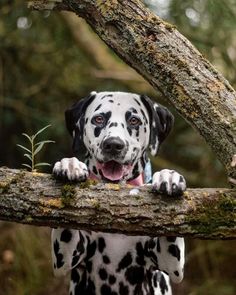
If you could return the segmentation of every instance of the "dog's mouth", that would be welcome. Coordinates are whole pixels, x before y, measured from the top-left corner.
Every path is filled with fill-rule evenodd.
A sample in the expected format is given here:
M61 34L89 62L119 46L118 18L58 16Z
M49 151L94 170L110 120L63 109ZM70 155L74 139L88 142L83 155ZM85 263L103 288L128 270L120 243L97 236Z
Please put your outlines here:
M118 181L124 179L127 174L129 173L132 167L132 165L128 164L127 165L123 164L121 164L113 160L106 162L103 163L99 162L97 164L97 168L101 171L103 176L107 179L113 181Z

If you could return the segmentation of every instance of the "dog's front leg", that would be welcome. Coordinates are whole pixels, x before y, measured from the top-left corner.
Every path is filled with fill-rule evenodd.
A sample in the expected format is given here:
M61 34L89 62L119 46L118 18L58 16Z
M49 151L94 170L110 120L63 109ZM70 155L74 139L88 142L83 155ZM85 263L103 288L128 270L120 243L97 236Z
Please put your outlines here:
M84 232L79 230L59 229L53 229L51 234L52 254L53 268L55 276L60 276L65 275L74 268L86 257L88 240L87 239Z
M179 237L162 237L154 239L156 243L156 254L158 258L158 263L159 269L168 273L172 281L177 283L181 281L183 277L183 270L185 258L184 254L185 248L184 239ZM181 196L186 189L186 182L183 176L177 172L173 170L164 169L159 172L154 173L153 178L152 187L153 185L153 191L170 196L177 197Z
M75 267L83 260L86 255L87 243L88 243L83 231L76 230L62 229L53 229L51 235L52 253L53 267L55 275L59 276L64 275L69 271ZM88 171L87 166L83 163L74 157L72 158L64 158L60 161L56 162L53 169L53 173L54 177L61 180L78 181L83 181L87 179L88 175Z
M76 181L81 182L79 181L84 181L88 178L89 174L87 166L76 158L72 157L73 158L64 158L60 161L56 162L53 169L53 174L55 178L62 180Z

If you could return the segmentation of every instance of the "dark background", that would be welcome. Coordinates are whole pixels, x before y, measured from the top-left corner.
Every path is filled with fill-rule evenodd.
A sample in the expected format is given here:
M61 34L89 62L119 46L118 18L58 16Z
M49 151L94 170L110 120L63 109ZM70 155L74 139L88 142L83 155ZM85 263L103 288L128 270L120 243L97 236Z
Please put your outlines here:
M145 93L154 99L169 107L175 115L175 127L168 139L162 147L159 157L153 160L155 170L165 168L176 169L186 177L189 187L228 187L223 168L203 139L166 103L165 99L137 74L117 58L98 38L82 20L68 13L33 12L27 9L25 0L1 0L0 8L0 165L15 168L22 168L22 163L28 163L21 150L16 144L28 145L21 133L33 134L46 125L52 124L38 139L43 140L51 139L57 143L45 146L37 156L37 162L47 162L52 164L63 157L71 155L71 139L66 131L64 123L64 111L75 101L87 95L90 91L114 90ZM175 25L230 82L232 86L236 87L236 0L154 0L146 2L158 15ZM51 267L49 229L33 227L0 222L0 295L20 295L67 294L67 287L64 280L53 277ZM183 282L177 286L175 294L204 295L212 294L231 295L236 294L235 241L212 241L187 239L185 278ZM42 168L41 172L50 172L52 168Z

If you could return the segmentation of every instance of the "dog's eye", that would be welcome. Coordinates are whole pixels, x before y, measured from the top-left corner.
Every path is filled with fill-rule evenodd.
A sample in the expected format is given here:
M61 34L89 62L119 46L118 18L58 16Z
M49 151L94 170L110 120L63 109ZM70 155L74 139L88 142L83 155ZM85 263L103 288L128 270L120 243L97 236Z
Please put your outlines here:
M93 119L93 122L98 125L102 125L104 122L104 117L101 115L97 115L99 116L95 116Z
M128 122L131 126L136 126L140 125L141 121L136 117L131 117Z

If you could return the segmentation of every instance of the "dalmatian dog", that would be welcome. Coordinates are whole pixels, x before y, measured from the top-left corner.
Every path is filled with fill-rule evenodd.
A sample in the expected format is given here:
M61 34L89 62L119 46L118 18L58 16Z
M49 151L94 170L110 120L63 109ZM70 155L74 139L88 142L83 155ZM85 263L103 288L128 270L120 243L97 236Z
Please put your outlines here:
M76 158L64 158L55 164L53 172L56 178L72 181L83 181L90 178L106 182L116 183L125 182L135 186L143 185L145 180L145 171L149 161L147 154L148 147L152 155L156 155L161 144L169 133L173 124L173 115L164 107L151 101L147 96L120 92L91 92L89 96L79 101L65 112L66 125L69 132L73 137L73 150L86 155L83 163ZM52 251L54 271L56 275L64 275L70 272L71 276L69 295L172 295L170 281L177 283L183 279L184 253L184 239L179 237L154 237L127 236L120 234L113 234L80 230L62 229L52 229ZM155 192L165 194L170 197L179 197L187 187L183 176L172 170L165 169L153 174L152 187Z

